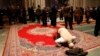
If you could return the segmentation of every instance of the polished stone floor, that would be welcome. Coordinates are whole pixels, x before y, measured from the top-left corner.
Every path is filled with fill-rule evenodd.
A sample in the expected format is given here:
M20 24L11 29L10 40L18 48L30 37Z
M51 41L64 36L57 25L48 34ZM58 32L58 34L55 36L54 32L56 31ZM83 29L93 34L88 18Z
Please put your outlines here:
M0 56L2 56L2 55L4 48L7 36L9 29L0 29Z

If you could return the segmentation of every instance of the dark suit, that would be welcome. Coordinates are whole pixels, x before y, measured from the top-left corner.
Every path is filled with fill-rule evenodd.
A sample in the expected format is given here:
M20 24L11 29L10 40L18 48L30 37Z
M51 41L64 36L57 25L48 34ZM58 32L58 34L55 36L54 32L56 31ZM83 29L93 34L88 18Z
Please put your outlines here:
M0 26L3 26L3 13L1 9L0 12Z
M52 26L56 26L56 20L57 16L56 18L57 10L54 6L53 8L52 6L50 14L51 24Z
M65 28L69 27L68 26L69 24L70 29L73 30L72 24L73 22L73 13L72 9L65 7L63 11L64 13L65 24Z
M94 35L97 36L99 35L100 27L100 7L98 7L96 14L96 22L95 26Z
M41 13L42 19L43 26L47 26L47 14L45 9L43 10L42 11L42 15Z

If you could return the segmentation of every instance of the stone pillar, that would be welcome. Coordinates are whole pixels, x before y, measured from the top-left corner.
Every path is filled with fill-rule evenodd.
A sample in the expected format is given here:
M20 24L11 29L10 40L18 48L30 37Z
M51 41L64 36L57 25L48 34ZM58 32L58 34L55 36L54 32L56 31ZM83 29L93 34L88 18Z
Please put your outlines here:
M77 0L77 6L80 7L81 5L81 0Z
M73 0L73 8L75 11L76 5L76 0Z
M36 5L36 9L38 6L39 4L40 6L40 0L37 0L35 1Z
M34 7L37 8L36 5L36 0L34 0Z
M86 5L86 0L83 0L83 7L85 10L87 6Z
M28 0L29 6L30 8L31 6L31 0Z
M76 4L78 4L78 0L74 0L74 6L75 8L79 6Z
M39 4L42 10L45 6L45 0L36 0L35 3L35 5L36 9Z
M74 0L69 0L69 6L74 6Z
M77 1L79 0L75 0L75 7L77 7Z
M80 0L80 1L81 6L79 7L83 7L83 0Z
M32 0L32 7L35 7L35 0Z
M41 0L41 8L43 9L45 6L45 0Z
M97 0L96 3L96 7L100 6L100 0Z
M29 6L29 2L30 1L26 0L27 5L27 9Z
M24 0L24 6L27 11L28 6L28 2L27 1L29 0Z

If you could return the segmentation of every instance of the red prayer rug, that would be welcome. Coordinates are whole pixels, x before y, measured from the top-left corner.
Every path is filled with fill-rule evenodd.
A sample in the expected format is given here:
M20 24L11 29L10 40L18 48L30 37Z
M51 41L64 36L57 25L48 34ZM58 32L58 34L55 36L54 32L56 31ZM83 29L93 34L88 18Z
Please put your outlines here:
M26 26L19 30L18 33L19 37L24 38L29 41L33 44L39 44L40 43L44 45L48 45L55 46L56 44L54 41L54 37L58 36L57 35L57 28L59 27L52 27L50 26L44 27L38 24L34 25L28 25L26 28Z

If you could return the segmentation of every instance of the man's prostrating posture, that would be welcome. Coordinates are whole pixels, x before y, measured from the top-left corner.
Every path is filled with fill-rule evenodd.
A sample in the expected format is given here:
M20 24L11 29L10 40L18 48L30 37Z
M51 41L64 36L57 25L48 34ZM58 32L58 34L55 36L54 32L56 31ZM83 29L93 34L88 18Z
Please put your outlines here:
M59 28L58 31L59 36L60 34L60 38L56 39L55 41L58 45L59 47L59 43L68 43L68 47L71 47L71 49L74 45L73 41L76 37L71 35L67 29L65 28Z

